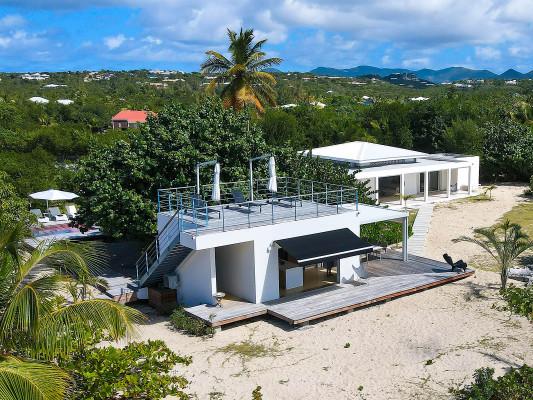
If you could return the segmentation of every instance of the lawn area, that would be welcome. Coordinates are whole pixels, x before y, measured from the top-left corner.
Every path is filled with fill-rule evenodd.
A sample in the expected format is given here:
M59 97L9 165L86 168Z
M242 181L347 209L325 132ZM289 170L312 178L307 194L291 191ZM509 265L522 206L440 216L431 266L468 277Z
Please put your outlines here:
M502 221L508 219L512 222L520 224L527 233L533 238L533 202L528 202L519 204L514 207L508 212L503 215L501 219Z

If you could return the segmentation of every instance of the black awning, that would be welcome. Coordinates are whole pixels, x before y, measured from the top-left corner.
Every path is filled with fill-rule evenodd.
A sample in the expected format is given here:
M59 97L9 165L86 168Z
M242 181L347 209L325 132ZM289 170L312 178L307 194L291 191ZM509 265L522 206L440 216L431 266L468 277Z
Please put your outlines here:
M276 241L277 244L288 253L291 258L300 265L306 265L348 257L372 252L373 245L365 241L360 238L347 228L337 230L302 236L286 239Z

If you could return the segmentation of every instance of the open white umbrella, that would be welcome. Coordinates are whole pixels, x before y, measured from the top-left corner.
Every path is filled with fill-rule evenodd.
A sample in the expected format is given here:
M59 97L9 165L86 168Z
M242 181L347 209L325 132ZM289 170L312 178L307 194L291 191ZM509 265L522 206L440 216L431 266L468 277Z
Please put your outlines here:
M268 190L274 193L278 192L277 191L277 182L276 171L275 160L273 156L271 156L269 160L269 179Z
M220 164L216 162L214 169L213 183L211 199L215 202L219 202L221 198L220 193Z
M50 190L30 194L29 197L39 200L46 200L47 207L48 209L48 201L65 200L71 200L75 198L80 197L76 194L71 192L67 192L53 189L48 189Z

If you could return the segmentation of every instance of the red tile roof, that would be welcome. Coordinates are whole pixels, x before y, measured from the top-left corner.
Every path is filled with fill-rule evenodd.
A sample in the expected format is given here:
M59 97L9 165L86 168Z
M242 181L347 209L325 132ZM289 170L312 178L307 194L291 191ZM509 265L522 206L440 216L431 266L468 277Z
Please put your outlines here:
M112 121L122 121L126 120L129 123L142 123L146 122L149 111L126 110L122 110L114 116L112 117Z

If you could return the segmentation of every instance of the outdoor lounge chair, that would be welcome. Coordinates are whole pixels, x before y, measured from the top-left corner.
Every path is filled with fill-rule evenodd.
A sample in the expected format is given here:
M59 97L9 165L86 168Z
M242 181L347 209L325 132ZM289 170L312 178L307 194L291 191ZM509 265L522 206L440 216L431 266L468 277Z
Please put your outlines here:
M233 189L231 193L234 201L234 204L240 207L245 206L249 207L247 208L254 207L259 207L261 213L262 209L262 205L263 206L267 205L267 203L263 201L250 201L246 200L241 190L237 189Z
M467 268L467 263L465 263L462 259L454 263L451 257L446 253L442 255L444 256L443 257L448 264L452 267L452 271L462 269L464 273L465 272Z
M68 217L66 214L62 214L59 209L58 207L50 207L48 210L50 216L53 221L61 221L68 222Z
M67 205L66 208L67 215L69 219L74 219L77 215L77 210L75 206L76 205Z
M217 208L208 206L206 201L201 198L199 194L193 194L192 197L193 209L197 210L196 211L196 212L205 213L206 209L208 214L211 213L218 213L218 217L220 220L221 215L221 211Z
M285 205L291 207L296 207L297 202L299 202L301 207L302 205L302 200L297 196L285 196L281 197L276 193L272 193L272 197L267 201L270 202L280 205Z
M43 214L40 209L31 209L30 212L36 216L39 223L45 223L50 222L50 220L48 216L43 215Z

